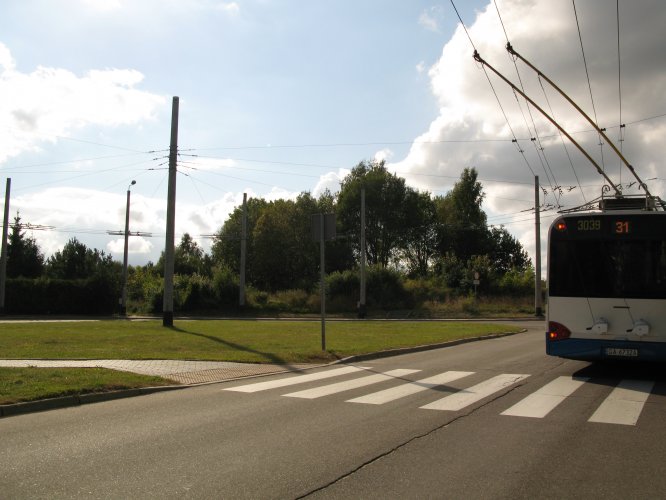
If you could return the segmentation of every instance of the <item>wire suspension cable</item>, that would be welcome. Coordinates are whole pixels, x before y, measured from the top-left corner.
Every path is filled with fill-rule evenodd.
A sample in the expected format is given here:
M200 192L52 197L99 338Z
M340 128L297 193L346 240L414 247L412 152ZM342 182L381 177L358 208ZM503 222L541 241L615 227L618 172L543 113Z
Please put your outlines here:
M578 18L575 0L572 0L573 7L579 38L582 56L587 80L595 122L598 123L598 120L595 106L593 96L590 78L584 50L584 47L582 39L582 35ZM603 143L601 139L601 134L599 131L599 142L602 164L604 167Z
M645 191L646 195L652 197L645 183L640 178L635 171L634 167L628 162L624 156L607 136L589 116L565 93L548 77L517 52L513 48L510 44L507 44L507 51L522 61L537 73L539 76L545 80L556 90L583 116L607 142L611 146L613 150L620 158L633 175L639 184ZM571 137L565 133L569 138ZM608 179L606 175L603 176ZM589 159L590 157L586 154Z
M623 132L624 126L622 122L622 97L621 74L621 63L620 40L620 23L619 0L616 1L617 36L617 47L618 69L618 87L619 109L619 136L618 140L620 144L620 151L622 151L624 139L623 136ZM622 182L622 162L620 162L620 168L619 172L620 176L620 182Z
M502 113L506 121L512 136L513 137L512 142L516 144L517 150L521 154L526 165L532 174L532 176L536 176L536 174L529 163L524 150L521 148L516 135L507 116L496 91L488 74L482 64L482 66L484 73L496 99ZM476 54L477 50L469 33L459 13L453 0L450 0L452 6L473 48Z
M557 182L556 178L545 153L545 149L542 144L533 114L532 113L529 104L526 105L534 131L534 137L531 141L534 147L552 191L557 199ZM501 15L496 0L494 3L507 43L509 43L508 34ZM511 57L521 88L525 93L525 88L517 65L515 59ZM531 131L521 105L518 98L514 92L515 97L524 120L529 135L532 136Z
M605 173L597 163L578 142L574 140L568 132L537 104L523 92L513 83L505 77L479 55L478 51L474 51L474 59L483 65L486 66L505 82L509 85L533 106L568 138L596 168L599 174L603 176L616 193L617 197L622 195L620 190Z

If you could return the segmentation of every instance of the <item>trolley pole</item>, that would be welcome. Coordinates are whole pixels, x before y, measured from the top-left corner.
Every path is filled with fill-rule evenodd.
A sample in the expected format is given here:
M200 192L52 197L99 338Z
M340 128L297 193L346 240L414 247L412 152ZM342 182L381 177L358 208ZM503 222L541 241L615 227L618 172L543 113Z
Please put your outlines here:
M535 261L535 316L543 316L542 304L541 281L541 247L540 224L540 205L539 182L539 177L535 175L535 254L536 252Z

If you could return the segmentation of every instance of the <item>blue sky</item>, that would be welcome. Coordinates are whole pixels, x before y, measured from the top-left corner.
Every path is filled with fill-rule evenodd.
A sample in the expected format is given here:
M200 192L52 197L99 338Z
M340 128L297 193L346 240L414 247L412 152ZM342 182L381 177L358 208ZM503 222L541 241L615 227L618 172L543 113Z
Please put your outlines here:
M130 263L155 262L163 249L166 200L166 165L172 96L180 96L179 147L182 153L177 193L177 236L189 231L206 249L211 241L200 236L216 232L244 193L267 198L292 197L303 191L336 190L341 178L362 159L385 158L390 168L418 189L446 194L464 167L475 166L487 192L485 207L491 223L504 224L532 252L533 230L528 211L533 205L533 172L538 174L546 191L543 202L572 206L597 196L603 183L571 145L566 151L552 126L536 114L532 123L527 110L497 79L492 79L509 125L481 68L471 59L473 48L449 2L403 1L133 0L29 0L2 2L0 14L0 176L12 178L11 216L20 211L22 221L54 228L30 231L48 256L72 237L121 258L122 242L105 231L123 229L126 189L133 178L131 230L154 233L154 238L131 238ZM662 30L666 9L656 0L619 1L621 72L618 68L616 3L599 0L579 2L577 10L592 92L588 88L572 3L540 0L456 1L475 46L514 81L516 70L504 49L506 32L515 48L560 84L591 114L591 92L599 122L618 137L620 120L629 123L622 144L655 193L664 193L661 145L666 132L664 86L666 64ZM608 167L616 182L629 180L608 148L599 150L597 136L551 92L548 103L557 115ZM537 79L522 66L520 75L532 95L545 99ZM547 156L545 162L531 142L534 124ZM515 133L524 154L510 141ZM567 195L560 197L557 186L563 186Z

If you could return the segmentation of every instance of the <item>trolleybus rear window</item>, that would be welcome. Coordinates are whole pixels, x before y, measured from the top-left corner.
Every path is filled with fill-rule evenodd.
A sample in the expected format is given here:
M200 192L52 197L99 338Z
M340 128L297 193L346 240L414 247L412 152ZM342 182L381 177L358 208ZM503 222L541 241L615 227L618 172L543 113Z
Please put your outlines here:
M650 228L643 226L639 232L638 223L643 221L630 219L621 224L603 216L596 218L570 218L563 221L569 229L554 226L551 233L549 263L549 296L666 299L666 241L661 221L666 219L659 217L660 224L651 224L658 219L650 218Z

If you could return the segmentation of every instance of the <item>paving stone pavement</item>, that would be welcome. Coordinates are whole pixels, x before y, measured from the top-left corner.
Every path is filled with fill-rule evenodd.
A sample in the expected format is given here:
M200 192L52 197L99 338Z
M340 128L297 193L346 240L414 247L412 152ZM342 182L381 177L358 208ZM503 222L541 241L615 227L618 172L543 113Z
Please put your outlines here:
M215 382L257 375L303 370L318 365L306 364L293 364L289 365L273 364L242 363L206 361L168 360L8 360L0 360L0 367L74 367L78 368L97 367L163 377L184 384L193 384Z

